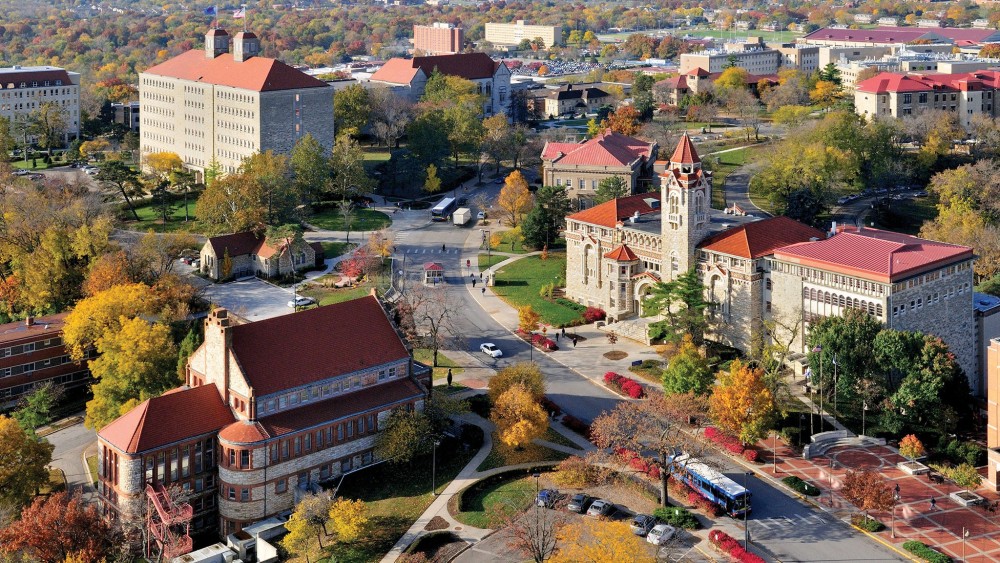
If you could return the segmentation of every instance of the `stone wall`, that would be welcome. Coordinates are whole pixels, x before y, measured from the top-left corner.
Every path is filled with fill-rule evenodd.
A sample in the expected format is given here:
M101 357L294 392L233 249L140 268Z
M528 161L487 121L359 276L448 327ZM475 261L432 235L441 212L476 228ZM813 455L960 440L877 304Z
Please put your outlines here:
M333 110L333 86L328 87L265 92L260 95L260 109L261 151L272 150L278 153L289 153L299 139L310 133L326 150L332 149L335 137Z

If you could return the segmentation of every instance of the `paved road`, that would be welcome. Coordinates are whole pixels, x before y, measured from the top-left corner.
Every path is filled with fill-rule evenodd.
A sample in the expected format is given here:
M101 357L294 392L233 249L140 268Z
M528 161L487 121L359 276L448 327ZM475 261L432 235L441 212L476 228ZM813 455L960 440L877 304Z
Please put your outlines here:
M734 171L727 176L723 187L725 195L725 201L728 206L735 204L739 205L742 209L748 213L758 217L770 217L770 214L756 206L749 198L749 182L751 176L748 167L744 166Z
M54 445L52 466L62 470L66 475L69 488L74 488L78 489L82 486L86 492L92 494L93 490L83 458L83 452L88 448L96 444L96 431L86 428L82 423L65 428L49 435L45 438Z

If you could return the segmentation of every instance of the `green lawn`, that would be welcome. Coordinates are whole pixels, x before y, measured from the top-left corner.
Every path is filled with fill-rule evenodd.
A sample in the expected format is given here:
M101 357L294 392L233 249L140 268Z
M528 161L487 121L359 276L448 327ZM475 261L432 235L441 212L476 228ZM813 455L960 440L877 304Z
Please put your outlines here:
M376 210L360 208L356 208L351 211L351 228L352 232L373 231L388 227L392 222L388 215ZM346 230L343 215L338 208L332 207L318 212L309 217L308 222L317 227L325 230L342 231Z
M448 369L452 369L453 376L456 376L464 371L464 368L458 366L456 362L439 351L438 356L438 365L433 368L433 378L436 380L446 380ZM415 360L429 366L432 365L433 357L432 350L427 348L415 348L413 354Z
M539 256L530 256L516 261L503 267L497 272L495 285L492 291L514 307L529 305L540 315L542 322L556 326L562 326L580 317L579 311L548 300L539 295L540 287L554 281L558 284L564 279L566 264L565 253L551 253L545 261Z
M491 239L499 239L495 245L493 240L490 241L492 250L497 251L516 254L524 254L533 250L525 247L521 238L514 236L513 231L502 231L491 236Z
M49 469L49 481L39 487L39 495L48 495L66 490L66 481L62 470L56 469ZM97 455L86 458L93 482L96 487L97 479Z
M480 269L487 269L509 258L509 256L503 255L482 253L478 255L478 264Z
M519 449L504 444L500 439L497 433L493 433L493 447L490 453L477 469L479 472L506 466L532 462L549 461L560 461L567 458L568 454L532 443L526 445ZM542 439L554 442L567 439L549 427Z
M344 242L320 242L324 250L324 254L326 259L338 257L351 251L358 246L357 244Z
M536 484L534 479L531 475L507 480L492 482L480 488L468 491L465 501L465 511L454 514L456 520L470 526L481 528L495 528L502 522L526 509L531 504L534 497Z
M196 196L189 196L188 209L189 221L185 222L185 212L182 200L178 201L168 215L168 221L164 223L160 210L150 201L137 206L135 210L140 217L140 221L135 221L131 212L126 205L122 207L122 216L125 220L124 229L145 232L151 230L158 233L189 232L194 233L200 232L198 224L194 215Z
M411 465L395 466L386 463L346 476L337 494L339 498L360 499L366 503L370 521L365 534L357 541L349 545L337 544L325 550L331 562L344 563L360 563L380 560L432 502L435 497L431 495L432 461L430 455L416 459ZM446 452L438 451L436 469L436 490L441 492L474 455L475 451L465 452L459 448L454 451Z
M564 446L579 450L583 449L573 441L559 432L551 428L550 427L542 439L548 441Z
M98 455L90 455L92 456L87 456L86 460L91 479L94 485L96 486L98 479Z

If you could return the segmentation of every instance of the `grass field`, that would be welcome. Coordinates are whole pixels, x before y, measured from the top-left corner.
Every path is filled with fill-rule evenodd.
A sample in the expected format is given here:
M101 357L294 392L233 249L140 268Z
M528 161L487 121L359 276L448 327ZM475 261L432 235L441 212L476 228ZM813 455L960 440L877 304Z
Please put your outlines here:
M917 235L925 221L934 220L938 213L936 206L938 198L930 197L922 198L909 198L897 201L892 201L888 212L880 214L876 222L877 227L913 235Z
M388 215L377 210L356 208L351 211L351 232L374 231L388 227L392 222ZM341 231L346 230L343 214L335 206L318 212L307 219L310 224L324 230Z
M453 376L456 376L465 370L450 358L439 351L438 356L438 365L433 368L433 376L434 380L446 380L448 369L452 369ZM427 348L415 348L413 352L413 359L428 366L432 366L433 357L432 350Z
M498 433L493 433L493 447L490 453L477 469L479 472L506 466L532 462L549 461L560 461L567 458L568 454L535 444L530 443L519 449L504 444L499 438ZM543 440L555 442L559 440L567 440L550 427L542 437Z
M490 483L481 489L469 492L465 500L466 510L455 514L456 520L470 526L481 528L487 528L497 527L499 523L524 510L530 505L535 495L535 482L532 476L517 478Z
M525 247L522 238L515 235L516 231L502 231L497 233L492 234L490 243L492 250L516 254L524 254L533 250Z
M562 326L580 317L580 313L576 310L548 300L538 295L541 287L555 281L559 285L565 277L566 258L564 253L551 253L545 261L539 256L530 256L516 261L500 269L496 275L496 285L492 288L495 293L514 307L529 305L540 315L543 322L556 326Z
M495 254L482 253L478 255L478 264L480 269L487 269L509 258L510 256Z
M324 250L324 254L326 259L338 257L351 251L359 245L354 243L338 242L320 242Z
M149 202L137 206L136 211L140 218L139 222L135 221L127 206L123 207L122 216L126 219L124 227L130 230L145 232L151 230L158 233L173 233L186 232L195 233L199 232L199 226L194 215L196 196L189 196L188 211L189 221L185 222L185 213L183 201L176 202L175 206L168 215L168 221L164 223L160 210L153 203Z

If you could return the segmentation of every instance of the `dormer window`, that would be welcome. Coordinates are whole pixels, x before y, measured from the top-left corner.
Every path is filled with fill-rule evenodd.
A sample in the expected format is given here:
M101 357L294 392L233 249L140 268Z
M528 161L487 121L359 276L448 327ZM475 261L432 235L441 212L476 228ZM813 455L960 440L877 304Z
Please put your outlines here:
M691 174L692 172L692 166L689 164L682 164L681 167L681 172L684 174Z

